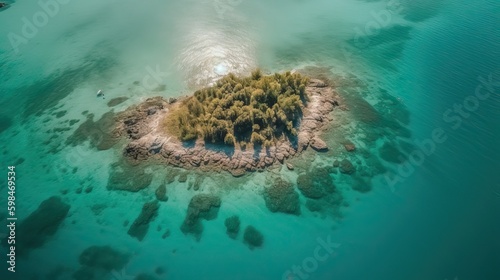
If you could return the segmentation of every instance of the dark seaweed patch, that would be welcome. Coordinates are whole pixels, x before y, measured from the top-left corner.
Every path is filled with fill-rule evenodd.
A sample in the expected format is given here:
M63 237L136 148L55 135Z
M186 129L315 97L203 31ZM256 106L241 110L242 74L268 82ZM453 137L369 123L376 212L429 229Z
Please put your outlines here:
M1 133L6 130L12 126L12 120L9 118L5 116L1 116L0 114L0 133Z
M126 97L116 97L118 98L114 98L110 100L107 104L108 107L113 107L118 105L124 102L129 99Z
M116 64L114 60L108 57L100 57L94 58L90 56L84 59L86 61L77 67L54 73L40 80L29 86L20 88L15 91L21 96L27 96L27 98L22 116L26 118L33 115L40 116L44 111L53 107L61 100L68 96L78 85L96 75L96 76L109 69Z

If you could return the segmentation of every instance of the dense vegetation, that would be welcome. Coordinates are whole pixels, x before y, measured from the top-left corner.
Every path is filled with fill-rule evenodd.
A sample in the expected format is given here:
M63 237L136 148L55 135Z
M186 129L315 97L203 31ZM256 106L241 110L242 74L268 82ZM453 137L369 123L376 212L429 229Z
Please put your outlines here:
M255 70L250 77L239 78L232 74L227 75L221 79L213 86L196 91L193 96L186 99L168 114L164 124L170 133L178 136L180 140L185 141L194 140L200 137L208 142L221 144L234 145L238 142L242 145L251 142L258 145L271 146L277 138L283 135L297 135L296 127L298 121L302 115L302 107L306 100L305 89L308 79L299 74L287 72L283 74L276 74L268 76L263 76L260 70Z

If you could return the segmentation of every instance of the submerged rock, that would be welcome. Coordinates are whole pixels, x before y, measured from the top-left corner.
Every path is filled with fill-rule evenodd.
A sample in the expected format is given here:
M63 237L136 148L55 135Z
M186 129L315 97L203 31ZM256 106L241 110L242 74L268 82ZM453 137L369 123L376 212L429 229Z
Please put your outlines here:
M118 98L114 98L110 100L107 104L108 107L113 107L118 105L124 102L129 99L126 97L116 97Z
M318 137L314 137L311 142L311 144L310 144L313 149L317 151L322 152L328 151L328 147L325 142Z
M244 236L244 243L251 249L257 248L262 246L264 241L264 236L254 227L250 225L245 229Z
M347 159L345 159L340 162L340 172L346 174L350 174L354 173L356 169L355 168L351 162Z
M347 142L349 143L344 144L344 149L345 147L346 151L351 152L355 151L356 149L355 145L351 142Z
M109 273L112 271L120 271L126 264L129 260L128 256L119 252L108 246L91 246L83 251L80 255L79 260L81 267L73 274L73 278L77 280L94 280L109 279Z
M220 198L214 195L208 194L197 194L190 201L185 219L181 227L181 231L185 234L192 234L199 240L203 231L203 226L201 222L202 219L208 220L212 220L216 218L221 204Z
M79 263L84 266L87 266L95 268L101 268L108 271L113 269L118 270L122 269L128 261L128 256L119 252L115 250L109 246L91 246L83 251L80 255L79 259Z
M326 168L316 168L312 170L299 175L297 179L297 185L302 194L307 198L318 199L336 191L336 188L330 175L330 170Z
M166 186L167 185L163 184L156 189L155 194L156 198L160 201L168 201L168 196L166 194Z
M300 208L299 195L294 189L293 185L281 178L277 178L270 187L267 187L264 191L264 197L267 208L272 212L279 212L297 215L301 214Z
M188 174L187 172L183 172L179 175L178 180L181 184L182 183L186 182L188 178Z
M240 220L238 216L235 215L230 217L225 220L226 232L230 238L235 239L236 239L240 229Z
M379 150L379 151L381 158L388 162L399 164L404 162L405 160L405 155L395 147L395 145L386 142Z
M36 248L42 247L47 240L57 232L57 231L69 212L70 206L62 201L60 197L54 196L48 199L43 201L36 210L20 223L17 229L16 242L16 253L20 255L28 254L30 251Z
M87 115L87 120L80 125L66 140L65 144L68 145L75 146L83 144L86 141L90 141L90 144L95 147L99 150L106 150L111 148L120 140L113 135L113 131L115 123L115 116L113 112L108 112L103 115L100 119L94 122L94 115L92 114Z
M109 190L121 190L133 192L137 192L145 188L151 184L153 177L153 175L145 172L142 168L138 167L134 167L116 164L114 164L111 168L110 176L108 181L107 188Z
M146 235L149 228L149 223L154 220L158 213L159 205L158 201L156 200L151 202L145 203L142 208L142 210L140 214L133 223L129 229L128 232L129 235L136 238L141 242Z

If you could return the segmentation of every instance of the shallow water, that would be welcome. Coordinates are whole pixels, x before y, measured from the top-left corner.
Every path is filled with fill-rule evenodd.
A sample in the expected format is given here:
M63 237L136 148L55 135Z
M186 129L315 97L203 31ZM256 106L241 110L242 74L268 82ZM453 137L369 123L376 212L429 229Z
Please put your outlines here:
M79 256L87 247L108 245L130 257L124 269L104 271L100 277L83 276L79 279L140 279L142 273L158 279L500 279L500 151L499 98L500 62L499 1L355 1L351 0L283 1L152 1L144 4L131 1L67 1L43 19L44 9L36 2L10 1L10 8L0 11L0 140L2 169L16 164L17 214L21 222L49 197L56 195L72 207L59 229L27 257L18 257L15 275L2 264L1 279L71 279L81 266ZM148 187L136 193L107 189L109 177L122 170L120 143L112 149L100 149L98 143L107 126L106 112L118 112L151 96L177 97L209 84L228 72L247 74L257 66L267 73L296 69L332 80L350 111L335 111L333 128L323 135L332 149L326 154L307 153L295 161L296 171L282 169L235 178L227 174L190 172L185 183L176 180L167 184L168 202L161 202L159 211L142 242L126 233L145 203L155 199L155 189L179 170L157 165L143 166L124 174L137 178L141 171L153 175ZM346 157L358 167L355 175L329 174L342 196L341 204L327 202L319 212L311 211L306 198L300 194L301 216L269 212L261 193L274 175L295 183L300 172L312 172ZM223 200L216 220L202 221L204 228L200 241L180 231L191 197L200 192L218 194ZM264 234L264 247L251 250L242 242L244 228L251 224ZM227 237L223 220L233 215L240 216L242 229L236 241ZM319 259L315 249L329 240L333 245L327 255ZM1 195L0 221L6 219L7 196ZM347 153L341 144L349 140L357 145L356 153ZM129 98L112 108L106 103L117 97ZM94 96L100 88L105 94L105 100ZM464 106L464 112L457 114L455 104ZM201 181L199 191L190 187ZM92 113L92 121L81 127ZM24 20L34 24L31 29Z

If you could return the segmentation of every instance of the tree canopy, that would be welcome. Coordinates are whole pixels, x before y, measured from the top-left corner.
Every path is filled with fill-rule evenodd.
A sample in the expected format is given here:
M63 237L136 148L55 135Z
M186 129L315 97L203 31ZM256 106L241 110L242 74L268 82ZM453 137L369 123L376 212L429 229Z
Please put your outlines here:
M194 140L201 137L207 142L221 144L234 145L238 142L243 143L251 142L258 145L271 146L275 139L284 134L297 135L296 126L302 115L302 108L307 99L305 88L309 79L297 73L287 73L264 76L260 70L254 70L250 77L238 77L231 73L217 81L215 85L196 91L193 96L186 98L168 114L164 122L165 127L168 131L176 136L182 141Z

